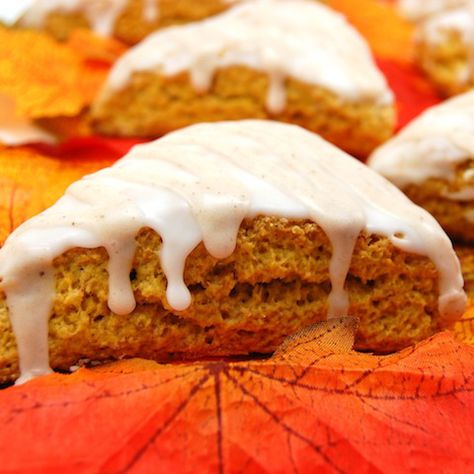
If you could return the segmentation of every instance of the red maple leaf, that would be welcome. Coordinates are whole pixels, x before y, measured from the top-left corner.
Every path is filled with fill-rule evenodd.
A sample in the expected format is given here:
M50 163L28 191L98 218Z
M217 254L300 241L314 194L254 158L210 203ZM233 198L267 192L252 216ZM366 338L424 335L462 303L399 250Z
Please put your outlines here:
M122 361L94 369L81 369L72 375L54 374L21 386L0 391L0 445L2 449L1 469L5 472L25 473L46 472L90 473L181 472L251 473L326 472L355 473L380 472L468 472L474 464L474 452L471 448L474 437L474 348L456 341L449 332L441 333L412 348L390 356L375 356L351 351L356 322L344 318L318 324L291 338L270 359L243 361L213 361L172 365L140 360Z

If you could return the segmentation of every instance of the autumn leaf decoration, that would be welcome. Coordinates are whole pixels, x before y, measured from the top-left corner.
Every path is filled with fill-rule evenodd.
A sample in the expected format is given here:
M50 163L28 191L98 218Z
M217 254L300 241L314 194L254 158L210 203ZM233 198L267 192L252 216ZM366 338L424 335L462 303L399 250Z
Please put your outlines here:
M32 148L0 148L0 247L12 231L27 219L37 214L53 204L64 192L69 184L85 175L110 165L123 153L117 145L117 150L103 141L90 139L82 149L77 142L73 147L66 145L55 149L56 156L47 156L54 151L46 149L42 152ZM129 147L131 143L125 142L125 148Z
M414 347L390 356L375 356L351 351L356 323L352 318L342 318L315 325L288 339L272 358L264 360L238 361L211 361L178 365L164 365L142 360L122 361L93 369L80 369L71 376L55 374L0 392L0 445L2 449L2 470L9 472L127 473L152 472L209 473L272 473L467 472L474 462L474 452L470 447L474 438L474 348L460 344L447 332L439 334Z
M79 30L73 34L67 43L59 43L43 32L8 29L0 25L0 97L5 97L16 106L16 112L19 116L32 120L37 120L63 137L90 134L87 122L82 119L83 112L90 105L104 81L113 63L127 49L121 43L110 38L102 38L87 30Z
M81 63L77 55L69 48L56 42L41 32L12 30L0 26L0 94L6 95L15 101L19 113L23 116L33 119L48 117L77 115L85 105L85 100L78 86L81 69Z

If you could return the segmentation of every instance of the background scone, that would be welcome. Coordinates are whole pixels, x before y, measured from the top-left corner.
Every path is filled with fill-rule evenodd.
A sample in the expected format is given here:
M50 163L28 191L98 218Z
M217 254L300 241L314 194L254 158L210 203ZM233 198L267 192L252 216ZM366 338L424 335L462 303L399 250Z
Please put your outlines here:
M416 43L417 59L420 66L430 79L444 95L451 96L467 90L474 86L474 1L470 0L455 9L439 12L429 17L417 26Z
M91 117L94 128L100 133L112 135L154 137L196 122L251 118L271 118L300 125L315 132L353 154L365 155L392 135L395 119L393 96L383 76L376 66L366 43L341 15L321 4L307 0L263 0L256 2L247 2L213 18L200 22L166 29L153 34L123 56L115 65L103 90L93 106Z
M36 0L19 21L19 26L46 30L59 40L67 39L73 30L80 28L89 28L104 36L113 36L128 44L135 44L157 29L173 25L196 21L221 12L242 0L95 0Z
M474 243L474 91L458 96L428 110L402 130L399 134L375 151L369 160L369 165L398 186L416 203L428 210L440 223L449 235L456 239Z
M416 22L424 20L437 13L467 4L471 0L397 0L397 5L400 12L408 19Z
M16 229L0 251L0 380L10 380L21 370L23 380L49 371L49 366L66 369L82 358L101 360L126 356L148 357L153 359L209 357L273 351L285 336L309 324L329 317L350 314L361 318L356 347L385 353L412 344L451 324L462 313L465 301L459 264L449 240L434 219L378 174L313 134L294 126L264 120L193 125L147 145L139 145L113 166L74 183L54 206Z

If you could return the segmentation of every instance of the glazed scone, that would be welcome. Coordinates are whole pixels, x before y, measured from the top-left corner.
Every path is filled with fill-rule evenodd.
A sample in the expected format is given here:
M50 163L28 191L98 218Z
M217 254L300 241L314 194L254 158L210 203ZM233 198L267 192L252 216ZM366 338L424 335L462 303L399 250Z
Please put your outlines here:
M403 190L414 202L428 210L440 223L448 234L455 239L474 243L474 90L458 96L428 110L402 130L399 134L375 151L368 161L369 165Z
M444 96L451 96L470 89L474 86L474 1L470 0L463 5L451 10L440 12L428 18L417 27L416 40L416 52L419 65Z
M73 30L80 28L90 28L100 35L113 36L128 44L136 44L155 30L172 25L197 21L224 11L241 0L93 0L36 0L18 22L19 26L28 28L43 29L47 31L59 40L66 40Z
M402 15L408 19L415 22L422 21L438 13L465 5L471 0L397 0L397 6Z
M65 369L82 359L99 360L136 356L157 359L210 357L273 351L286 336L307 325L331 317L350 314L361 318L356 347L381 352L393 351L422 339L449 325L462 314L465 301L459 264L450 242L434 219L378 174L310 132L296 126L266 121L238 121L190 126L151 143L137 146L117 164L74 183L54 206L14 230L0 251L0 379L4 381L22 375L21 381L48 372L50 366Z
M321 4L308 0L261 0L254 2L247 2L211 19L187 25L169 28L155 33L129 51L115 64L102 91L92 107L91 122L96 131L106 135L152 137L198 122L255 118L268 118L297 124L317 133L345 150L363 157L391 136L395 120L393 96L382 73L376 67L367 44L341 15Z

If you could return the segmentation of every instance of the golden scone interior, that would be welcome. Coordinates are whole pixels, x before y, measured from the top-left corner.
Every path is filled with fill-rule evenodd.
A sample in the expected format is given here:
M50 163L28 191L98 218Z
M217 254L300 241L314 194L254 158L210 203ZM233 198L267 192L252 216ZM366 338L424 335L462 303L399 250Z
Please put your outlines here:
M366 156L376 147L391 137L396 114L392 105L377 105L370 101L348 102L331 91L290 78L286 82L287 104L281 112L271 114L266 105L266 98L271 81L267 75L242 66L233 66L216 72L211 89L205 94L198 93L192 85L188 74L184 73L171 77L149 72L137 72L125 89L94 105L90 122L97 132L107 135L150 137L159 136L194 123L219 121L223 119L236 120L251 118L271 119L296 124L318 133L329 141L340 146L353 155Z
M453 178L449 179L430 178L419 185L412 184L407 186L404 191L409 198L432 214L451 237L456 241L474 242L474 194L471 190L474 186L474 159L469 159L455 167L455 174Z
M428 110L410 124L395 137L375 151L369 160L369 165L401 188L414 202L428 210L439 222L453 239L474 242L474 92L468 92L445 102Z
M283 0L279 1L247 2L209 20L163 30L152 35L128 52L115 64L103 89L93 106L91 120L96 131L110 135L155 137L172 130L197 122L252 118L268 118L295 123L316 132L351 153L364 156L392 134L395 121L393 95L380 71L376 67L367 44L340 14L317 2L301 0Z
M0 250L0 276L1 282L5 377L21 373L20 382L50 371L50 367L64 367L82 358L103 360L123 356L191 358L272 351L284 337L309 323L350 313L362 319L357 347L385 352L404 347L448 325L462 314L465 302L460 266L447 235L427 212L411 203L396 187L355 159L300 127L270 121L248 120L195 125L170 134L157 141L138 146L114 165L74 183L56 204L14 230Z
M211 257L201 243L186 260L185 280L193 296L193 304L184 311L175 311L166 301L166 278L160 265L159 255L161 238L150 229L142 229L137 237L137 248L131 272L132 284L137 305L132 313L122 316L113 313L107 306L108 282L107 264L108 256L105 249L72 249L55 260L56 295L49 323L49 341L51 366L66 370L80 359L103 360L137 356L163 361L171 358L186 359L254 353L270 353L290 334L307 325L326 319L331 285L328 272L331 255L330 243L321 228L309 221L300 222L271 217L260 217L244 221L239 232L236 249L230 257L221 260ZM385 238L364 233L358 237L346 283L350 301L348 313L361 319L355 347L383 352L390 352L416 342L449 325L451 321L440 316L438 309L438 273L432 262L425 257L400 251ZM0 383L18 377L18 362L15 340L9 320L6 302L3 296L0 300Z

